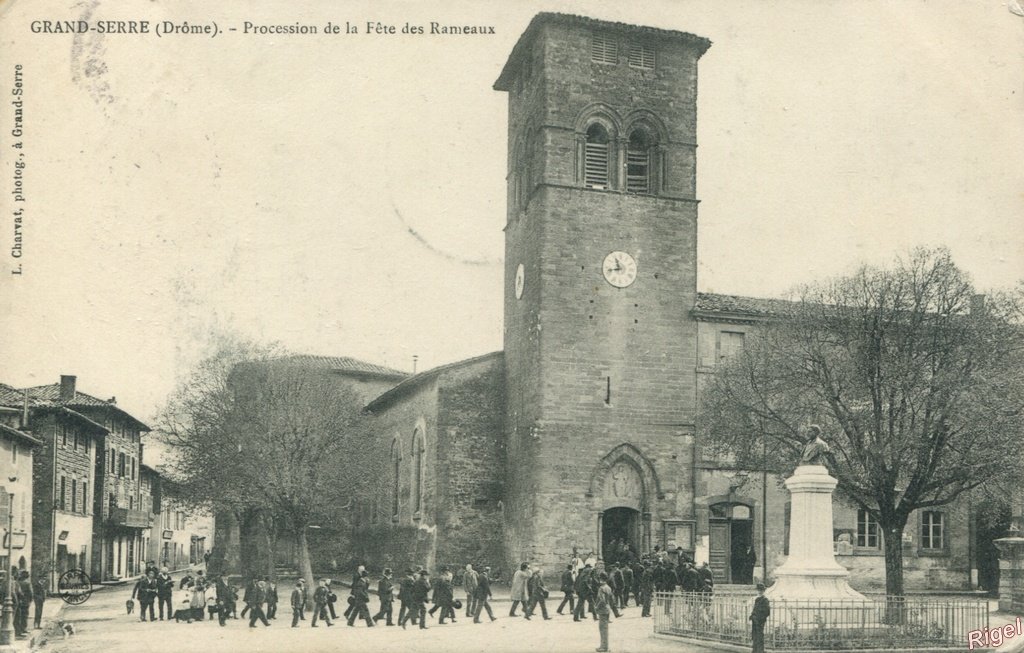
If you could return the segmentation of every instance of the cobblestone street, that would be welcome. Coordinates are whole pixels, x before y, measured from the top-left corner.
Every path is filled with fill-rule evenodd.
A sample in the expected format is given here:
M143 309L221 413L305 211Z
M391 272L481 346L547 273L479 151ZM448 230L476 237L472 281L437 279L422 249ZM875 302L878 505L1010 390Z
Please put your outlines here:
M56 653L99 653L180 652L187 649L216 652L351 651L382 653L416 651L510 653L526 651L591 652L598 646L598 629L595 621L576 623L568 616L554 615L547 623L538 616L531 621L507 617L509 603L495 602L496 622L475 625L468 619L460 619L453 625L438 626L436 620L428 620L428 630L380 626L369 630L363 623L351 628L339 621L332 627L310 628L308 619L295 629L290 627L290 612L282 612L270 627L249 628L246 620L231 620L221 629L215 620L188 624L171 622L141 623L137 614L127 616L123 605L131 589L97 591L84 605L66 607L61 618L74 624L78 634L67 640L52 640L41 650ZM702 649L652 637L653 625L651 619L641 619L639 608L629 607L621 618L611 623L611 651L685 653Z

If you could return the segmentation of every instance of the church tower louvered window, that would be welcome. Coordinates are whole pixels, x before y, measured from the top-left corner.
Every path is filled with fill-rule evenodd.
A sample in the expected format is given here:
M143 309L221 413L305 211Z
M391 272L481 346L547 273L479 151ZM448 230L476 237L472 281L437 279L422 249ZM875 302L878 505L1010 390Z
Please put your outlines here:
M651 180L652 140L645 130L637 129L630 136L627 148L626 159L626 188L628 192L646 194L651 192L652 188Z
M609 188L609 138L608 133L602 125L595 123L589 127L586 133L585 152L585 167L584 174L585 186L590 188L605 189Z

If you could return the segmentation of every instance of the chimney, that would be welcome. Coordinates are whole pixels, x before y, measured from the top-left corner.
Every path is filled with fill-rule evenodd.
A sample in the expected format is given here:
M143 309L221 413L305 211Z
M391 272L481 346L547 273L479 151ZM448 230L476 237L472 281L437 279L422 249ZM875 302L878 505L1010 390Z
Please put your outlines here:
M61 375L60 380L60 393L59 400L62 402L71 402L75 398L76 392L76 376L72 375Z
M970 301L969 310L970 314L979 315L983 314L985 312L986 302L986 298L985 294L975 294L971 296Z
M27 430L29 425L29 399L28 390L23 390L23 408L20 423L20 428L23 430Z

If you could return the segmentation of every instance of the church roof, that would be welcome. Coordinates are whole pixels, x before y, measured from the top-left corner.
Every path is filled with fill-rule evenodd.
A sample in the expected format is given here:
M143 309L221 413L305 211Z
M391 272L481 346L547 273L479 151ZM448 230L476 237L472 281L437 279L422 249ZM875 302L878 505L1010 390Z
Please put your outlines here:
M480 362L492 358L499 358L504 355L504 351L495 351L487 354L442 365L408 377L400 383L379 396L371 402L364 408L364 412L373 412L387 406L395 400L407 394L414 389L448 371Z
M349 357L341 357L310 355L291 355L273 359L271 362L292 364L306 368L321 369L334 372L400 378L408 377L408 373L391 368L363 361Z
M535 15L515 45L499 77L493 85L494 90L507 91L511 89L514 73L518 67L520 59L542 26L546 24L559 24L601 29L608 29L642 35L664 37L685 41L697 48L699 57L711 46L711 40L687 32L657 28L603 20L577 15L552 12L542 12Z
M738 315L754 317L768 317L779 314L783 300L758 298L734 295L728 295L713 293L698 293L694 312L698 314L719 314Z

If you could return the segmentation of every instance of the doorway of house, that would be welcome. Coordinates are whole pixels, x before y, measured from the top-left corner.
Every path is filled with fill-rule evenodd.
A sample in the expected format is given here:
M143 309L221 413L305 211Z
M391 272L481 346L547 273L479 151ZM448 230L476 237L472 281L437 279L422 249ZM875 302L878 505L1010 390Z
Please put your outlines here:
M709 563L716 582L739 584L751 584L753 580L753 572L757 557L755 551L753 532L753 514L750 506L738 503L721 503L710 506L709 525Z
M616 507L604 511L602 519L602 557L606 563L619 562L623 560L623 544L628 544L631 551L635 553L639 551L639 534L640 514L638 510L626 507Z

